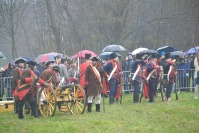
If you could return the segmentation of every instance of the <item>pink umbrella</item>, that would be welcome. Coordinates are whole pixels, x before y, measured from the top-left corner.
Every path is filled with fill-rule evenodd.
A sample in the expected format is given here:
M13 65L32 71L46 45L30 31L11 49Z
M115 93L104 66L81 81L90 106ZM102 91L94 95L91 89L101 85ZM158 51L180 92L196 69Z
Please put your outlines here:
M64 55L59 53L53 52L49 53L48 53L37 56L35 60L36 60L36 62L40 63L49 61L50 60L54 60L54 57L58 55L60 55L62 58L63 56Z
M91 54L91 56L97 56L97 54L91 51L87 50L83 50L78 52L73 56L71 57L74 57L85 58L85 54Z

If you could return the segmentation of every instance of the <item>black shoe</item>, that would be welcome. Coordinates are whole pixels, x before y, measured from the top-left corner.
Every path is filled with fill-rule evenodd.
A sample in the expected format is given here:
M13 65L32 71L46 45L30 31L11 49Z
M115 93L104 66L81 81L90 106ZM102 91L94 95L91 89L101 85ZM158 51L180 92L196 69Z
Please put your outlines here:
M24 119L24 116L20 116L22 117L19 117L19 119Z
M88 103L87 109L89 114L90 113L92 112L91 108L92 110L92 103Z
M100 104L96 104L96 112L100 112Z

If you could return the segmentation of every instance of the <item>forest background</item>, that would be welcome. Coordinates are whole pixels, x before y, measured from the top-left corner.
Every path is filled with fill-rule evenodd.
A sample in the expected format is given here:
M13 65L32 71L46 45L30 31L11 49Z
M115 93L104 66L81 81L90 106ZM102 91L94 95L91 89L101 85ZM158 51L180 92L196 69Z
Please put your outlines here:
M13 59L20 56L27 56L33 58L40 54L54 51L55 52L59 52L69 56L73 55L80 50L87 49L99 54L104 47L111 44L119 44L123 46L131 52L136 48L145 47L156 50L159 47L167 45L172 46L180 50L186 50L199 44L199 0L0 0L0 51L4 53L9 60Z

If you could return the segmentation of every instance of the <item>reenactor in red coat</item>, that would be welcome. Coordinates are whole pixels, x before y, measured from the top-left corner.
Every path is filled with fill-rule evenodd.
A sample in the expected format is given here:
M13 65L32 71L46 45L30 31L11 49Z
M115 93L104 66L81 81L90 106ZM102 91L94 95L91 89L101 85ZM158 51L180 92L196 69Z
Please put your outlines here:
M151 57L150 61L147 64L145 70L146 68L147 74L146 80L149 85L149 102L154 102L154 96L157 90L158 73L159 65L157 65L157 61L158 55L156 54L152 54Z
M50 67L45 70L45 72L44 70L40 76L41 79L46 82L50 85L56 87L57 86L59 81L58 82L57 72L58 74L60 72L60 68L58 66L53 66L52 68Z
M100 73L97 69L96 67L97 63L98 60L99 62L99 58L97 57L91 57L91 59L89 59L93 62L87 67L85 74L85 88L87 91L86 90L88 98L88 99L87 103L88 101L88 112L92 112L91 110L94 96L95 98L96 108L96 112L100 112L101 92L102 94L102 85Z
M174 82L175 84L175 77L177 73L177 71L175 65L175 60L176 62L175 58L174 60L171 59L170 54L171 53L167 53L165 56L166 60L166 62L163 66L163 70L164 74L163 78L164 82L164 85L166 89L166 94L165 101L170 101L171 94L173 85Z
M139 96L140 92L143 73L142 72L142 68L145 64L146 62L144 59L143 61L142 54L138 54L140 53L136 54L136 59L132 64L131 73L132 75L133 89L134 87L133 100L134 103L138 103L139 101Z
M34 117L38 117L37 114L39 114L35 111L37 111L36 105L37 106L35 95L36 95L37 87L37 82L41 84L42 85L47 85L44 81L37 77L35 73L33 72L35 68L36 64L37 63L33 61L29 61L28 63L27 61L28 66L22 73L20 81L20 86L21 87L17 88L17 96L19 99L19 110L18 115L19 119L23 119L24 118L23 113L23 106L26 101L28 101L30 105L32 110L32 114Z
M22 72L25 67L25 65L26 59L22 58L20 58L16 60L15 63L16 65L17 63L17 67L13 70L13 77L12 86L11 84L12 91L15 101L15 113L18 113L19 103L19 99L15 96L17 96L17 90L16 92L17 88L21 87L20 86L20 80L22 73Z
M110 59L103 67L103 69L105 76L106 76L109 83L109 91L110 89L109 98L109 104L113 104L114 102L115 97L117 93L118 87L119 84L120 86L120 82L121 78L120 78L122 73L119 66L118 65L118 61L119 59L117 54L115 53L113 53L109 56L111 57L111 61Z

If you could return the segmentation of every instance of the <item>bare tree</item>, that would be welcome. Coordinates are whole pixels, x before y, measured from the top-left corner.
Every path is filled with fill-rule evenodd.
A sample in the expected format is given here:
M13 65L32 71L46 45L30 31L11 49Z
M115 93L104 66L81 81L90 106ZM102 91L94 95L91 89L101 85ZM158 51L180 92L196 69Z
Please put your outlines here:
M50 27L52 28L53 34L55 38L55 44L57 52L62 52L61 47L61 41L60 28L59 23L57 23L55 16L53 12L53 8L51 0L45 0L46 2L47 9L50 20Z
M15 38L21 22L21 20L23 16L25 10L27 6L28 2L27 2L23 0L1 0L0 3L0 27L1 27L0 31L4 36L5 38L9 38L9 40L11 40L12 58L16 58L17 57L16 40Z

